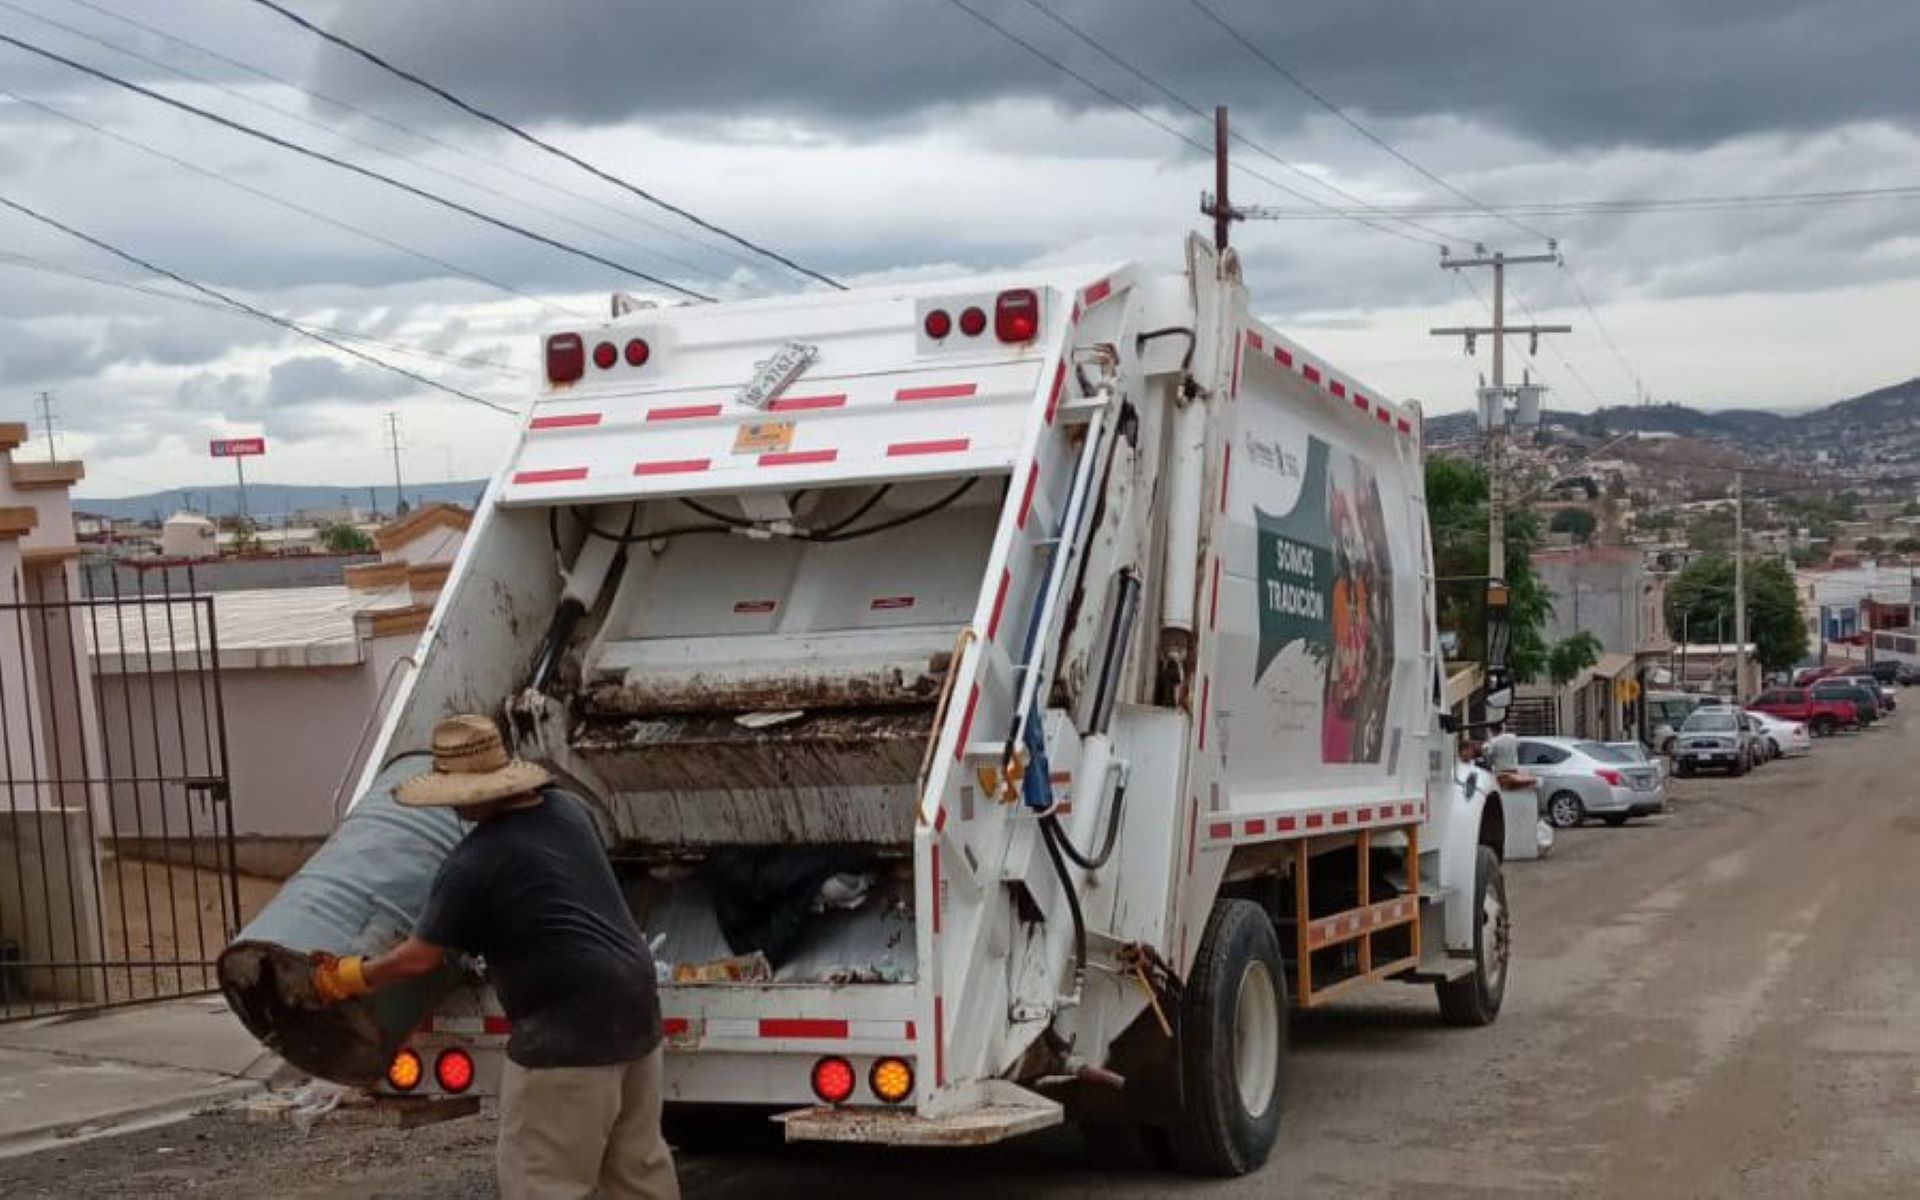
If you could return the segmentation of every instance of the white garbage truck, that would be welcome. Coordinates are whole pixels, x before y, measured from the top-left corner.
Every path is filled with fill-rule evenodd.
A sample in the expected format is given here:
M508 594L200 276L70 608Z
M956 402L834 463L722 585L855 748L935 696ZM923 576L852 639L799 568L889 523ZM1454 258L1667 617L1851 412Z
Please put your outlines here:
M487 711L589 805L661 969L669 1114L770 1109L789 1140L976 1145L1071 1121L1096 1138L1156 1146L1195 1173L1243 1174L1267 1159L1278 1133L1289 1015L1386 980L1432 985L1446 1023L1484 1026L1500 1012L1510 954L1502 860L1509 822L1485 772L1460 763L1443 692L1419 416L1252 316L1237 257L1190 238L1177 273L1121 264L627 312L545 336L531 415L487 495L392 705L342 837L411 847L383 860L392 887L357 936L399 936L454 829L409 835L386 794L449 713ZM507 1029L478 969L320 1036L300 996L301 944L246 932L222 965L237 1010L296 1062L394 1095L483 1093L496 1075Z

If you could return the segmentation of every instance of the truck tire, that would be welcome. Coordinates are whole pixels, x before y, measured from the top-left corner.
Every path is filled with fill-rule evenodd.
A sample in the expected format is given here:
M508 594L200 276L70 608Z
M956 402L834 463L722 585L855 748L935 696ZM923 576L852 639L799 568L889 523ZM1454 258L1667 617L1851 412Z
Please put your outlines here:
M1837 723L1833 717L1826 715L1821 715L1814 717L1810 725L1810 731L1814 736L1823 738L1833 736L1837 730Z
M1507 983L1510 954L1510 924L1501 861L1490 847L1480 846L1476 860L1473 911L1475 915L1473 946L1474 970L1462 978L1435 984L1441 1015L1448 1024L1463 1027L1489 1026L1499 1015Z
M1268 1157L1279 1132L1288 1018L1285 967L1272 923L1259 905L1243 899L1222 899L1215 902L1182 1000L1179 1045L1184 1092L1181 1115L1168 1132L1174 1161L1187 1172L1219 1176L1242 1176L1260 1167Z
M1585 820L1586 814L1583 803L1577 794L1569 790L1561 790L1550 795L1547 802L1547 815L1549 823L1557 829L1569 829L1577 827Z

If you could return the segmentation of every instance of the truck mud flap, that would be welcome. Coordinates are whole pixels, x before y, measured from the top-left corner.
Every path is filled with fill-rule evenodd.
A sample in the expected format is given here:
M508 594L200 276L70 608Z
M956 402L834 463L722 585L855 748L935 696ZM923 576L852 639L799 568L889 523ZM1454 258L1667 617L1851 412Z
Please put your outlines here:
M983 1104L950 1115L926 1118L909 1109L816 1106L780 1114L772 1118L783 1125L787 1142L836 1142L902 1146L957 1147L989 1145L1058 1125L1065 1119L1060 1104L1008 1083L990 1084Z

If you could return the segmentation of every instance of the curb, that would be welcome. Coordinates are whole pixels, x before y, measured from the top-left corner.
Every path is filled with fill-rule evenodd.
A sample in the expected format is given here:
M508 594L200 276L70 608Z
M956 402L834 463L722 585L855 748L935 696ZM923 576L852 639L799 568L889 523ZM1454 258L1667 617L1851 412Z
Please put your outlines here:
M267 1090L263 1081L227 1080L191 1095L101 1114L89 1120L59 1123L25 1129L0 1135L0 1159L12 1158L61 1147L73 1147L98 1138L118 1135L161 1126L183 1120L211 1107Z

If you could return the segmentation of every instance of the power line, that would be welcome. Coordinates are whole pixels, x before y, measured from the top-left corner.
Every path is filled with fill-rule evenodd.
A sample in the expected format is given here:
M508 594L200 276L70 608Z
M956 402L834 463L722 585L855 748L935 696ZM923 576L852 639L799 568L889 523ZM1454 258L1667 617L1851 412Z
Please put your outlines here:
M1634 387L1636 401L1645 401L1647 393L1642 377L1618 346L1596 308L1589 298L1576 273L1563 257L1560 264L1580 301L1591 318L1600 334Z
M276 13L327 42L357 56L399 78L433 94L462 111L685 220L801 274L839 290L845 290L845 284L703 218L530 133L515 124L478 107L442 87L341 36L324 29L272 0L253 0L257 4Z
M1144 109L1084 75L963 0L947 0L950 4L1033 56L1115 105L1209 157L1213 155L1213 148L1149 113ZM1332 212L1341 211L1343 217L1394 237L1424 245L1441 245L1390 225L1383 224L1360 214L1337 210L1312 196L1236 161L1231 168L1295 198Z
M0 31L0 41L40 57L256 139L386 185L503 230L698 300L711 301L712 297L584 249L547 236L372 169L277 136L244 123L182 101Z
M189 305L230 316L252 318L253 314L234 309L223 303L54 264L33 256L10 251L0 251L0 265L64 277ZM309 321L297 321L300 325L340 338L378 347L393 353L435 360L465 367L490 370L504 377L523 379L524 372L497 360L473 356L455 355L387 341L354 331Z
M1424 166L1363 125L1287 67L1262 49L1221 16L1203 0L1189 0L1190 4L1235 41L1300 91L1362 136L1399 161L1447 191L1465 200L1475 208L1503 221L1526 234L1544 241L1554 240L1546 234L1499 212Z
M205 86L314 130L343 139L418 170L461 185L666 261L696 276L713 274L712 269L499 189L475 179L414 159L334 126L324 125L294 110L232 88L206 76L148 56L81 29L7 3L0 5L104 48ZM210 48L84 0L66 0L95 13L362 118L426 142L472 161L644 226L663 235L752 267L752 261L726 247L708 244L663 224L612 206L506 163L491 160L450 142L332 96L321 93Z
M1626 215L1654 212L1706 212L1821 207L1886 200L1920 200L1920 184L1797 192L1743 193L1679 197L1633 197L1505 203L1490 211L1501 214L1548 216L1557 215ZM1414 216L1439 218L1469 216L1480 210L1448 205L1419 204L1370 206L1369 211L1378 211L1393 217ZM1348 210L1336 208L1331 211L1316 207L1301 209L1271 208L1258 213L1265 220L1321 220L1342 218Z
M1081 27L1037 0L1022 0L1031 8L1112 63L1203 121L1213 119L1211 114L1140 67L1112 50ZM1231 139L1289 171L1358 205L1370 214L1377 211L1366 199L1331 181L1323 179L1237 130L1230 133ZM1413 220L1403 220L1402 223L1443 240L1463 241L1468 240Z
M554 312L577 317L584 315L521 290L509 284L451 262L253 186L233 177L206 168L153 146L42 102L0 87L0 95L168 162L192 173L247 193L282 208L296 212L334 228L364 239L463 277L528 301ZM1 0L0 7L10 7Z
M0 194L0 205L151 272L161 275L214 299L387 371L456 397L517 418L522 415L515 410L365 353L328 336L261 309L150 261L120 247L63 223L24 204Z

